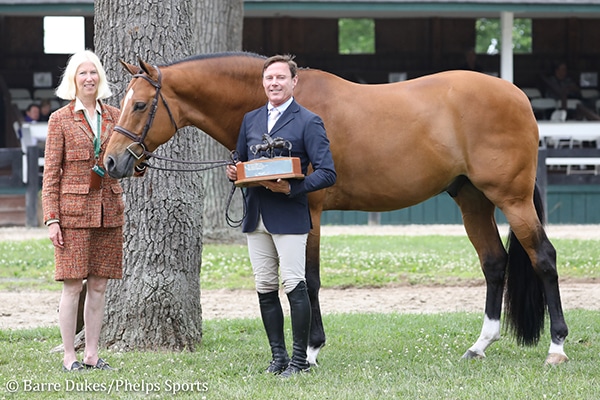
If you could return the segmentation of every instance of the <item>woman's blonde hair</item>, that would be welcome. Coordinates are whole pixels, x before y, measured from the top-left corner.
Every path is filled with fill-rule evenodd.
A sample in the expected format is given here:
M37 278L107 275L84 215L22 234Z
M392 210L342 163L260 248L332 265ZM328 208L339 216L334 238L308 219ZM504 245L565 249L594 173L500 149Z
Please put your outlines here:
M61 81L55 92L58 97L65 100L73 100L76 96L76 89L75 78L77 70L82 63L89 61L93 63L98 73L99 80L96 98L99 99L104 99L112 96L112 92L107 81L105 71L97 55L89 50L85 50L74 54L70 57L61 79Z

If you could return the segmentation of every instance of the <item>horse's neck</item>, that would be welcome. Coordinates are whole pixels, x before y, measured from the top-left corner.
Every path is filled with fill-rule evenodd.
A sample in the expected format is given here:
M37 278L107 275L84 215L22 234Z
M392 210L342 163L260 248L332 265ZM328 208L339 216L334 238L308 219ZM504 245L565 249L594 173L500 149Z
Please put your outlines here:
M200 129L229 149L235 148L240 125L245 113L257 108L266 102L266 97L260 86L260 66L251 65L247 68L236 66L236 68L226 68L226 63L211 65L217 59L208 61L206 67L193 63L179 76L186 77L174 83L174 90L178 94L184 125L193 125Z

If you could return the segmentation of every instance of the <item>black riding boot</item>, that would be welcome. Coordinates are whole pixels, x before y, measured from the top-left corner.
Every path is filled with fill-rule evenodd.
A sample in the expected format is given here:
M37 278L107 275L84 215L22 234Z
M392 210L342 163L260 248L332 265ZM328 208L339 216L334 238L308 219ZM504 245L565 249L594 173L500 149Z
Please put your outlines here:
M290 360L285 346L284 329L284 316L278 294L278 290L264 294L258 293L260 309L263 322L272 352L272 360L266 372L275 374L279 374L287 368Z
M310 371L310 365L307 360L307 349L310 331L311 313L311 306L305 282L301 282L287 295L290 305L293 339L293 349L292 358L286 370L280 376L287 377L297 373Z

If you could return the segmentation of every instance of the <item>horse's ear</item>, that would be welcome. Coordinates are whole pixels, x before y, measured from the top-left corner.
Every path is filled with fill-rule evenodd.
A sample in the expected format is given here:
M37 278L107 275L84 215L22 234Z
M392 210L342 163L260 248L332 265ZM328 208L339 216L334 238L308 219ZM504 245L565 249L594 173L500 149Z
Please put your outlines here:
M138 73L139 71L139 67L127 63L121 59L119 61L125 69L127 71L131 74L134 75Z
M154 79L156 79L157 73L156 74L156 69L151 65L147 63L140 58L138 58L139 63L142 70L147 74Z

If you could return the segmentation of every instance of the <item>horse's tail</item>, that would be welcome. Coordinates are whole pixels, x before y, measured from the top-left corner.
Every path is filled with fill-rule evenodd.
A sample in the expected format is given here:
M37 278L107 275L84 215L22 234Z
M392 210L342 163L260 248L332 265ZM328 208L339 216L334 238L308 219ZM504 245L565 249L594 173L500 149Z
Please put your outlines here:
M508 258L505 301L505 323L508 330L514 334L518 343L522 345L533 345L537 344L543 331L546 308L546 299L542 281L534 271L530 258L512 231L510 231L507 245L508 251ZM538 217L543 224L544 221L544 211L540 191L536 184L534 192L534 203Z

